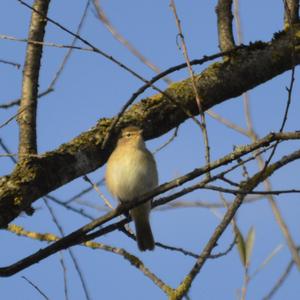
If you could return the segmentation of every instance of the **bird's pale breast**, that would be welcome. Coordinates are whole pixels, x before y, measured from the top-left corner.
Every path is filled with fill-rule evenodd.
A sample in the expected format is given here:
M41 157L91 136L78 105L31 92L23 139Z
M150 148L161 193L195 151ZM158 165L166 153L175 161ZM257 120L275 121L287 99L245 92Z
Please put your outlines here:
M153 189L158 183L157 173L155 161L150 153L147 149L143 149L135 148L134 151L131 147L128 152L125 148L120 147L120 149L114 151L109 160L106 175L107 185L109 189L114 196L122 201L129 201Z

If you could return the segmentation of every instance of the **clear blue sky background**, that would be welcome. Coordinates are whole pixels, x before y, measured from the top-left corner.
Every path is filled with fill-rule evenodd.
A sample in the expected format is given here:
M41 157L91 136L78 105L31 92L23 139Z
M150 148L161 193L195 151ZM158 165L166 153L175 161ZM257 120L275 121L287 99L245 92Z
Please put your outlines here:
M38 118L38 145L40 153L54 149L95 125L100 118L114 116L137 88L141 86L141 82L103 57L91 52L74 51L53 91L39 101ZM177 31L174 18L168 1L124 1L106 1L100 1L108 17L121 34L134 44L141 53L163 70L184 61L176 42ZM165 299L165 295L147 278L120 257L100 250L92 250L77 246L73 248L87 283L92 299ZM239 210L237 221L244 235L253 225L257 233L250 270L251 275L267 256L279 245L284 246L268 265L254 277L249 286L248 299L261 299L269 290L291 258L283 237L265 199L253 204L244 206ZM208 240L219 221L217 215L222 215L224 210L211 210L199 208L186 208L173 210L156 211L152 213L153 232L157 241L191 250L199 253ZM217 1L195 1L175 1L191 59L218 52L215 6ZM29 278L51 299L63 299L63 275L59 253L10 278L0 278L0 299L42 299L40 295L21 276ZM220 259L208 261L193 285L190 294L191 299L234 299L243 281L243 271L237 251L233 249L228 255ZM178 136L174 142L156 155L161 184L204 164L203 146L201 132L193 122L187 121L180 127ZM254 126L260 136L279 130L287 97L285 87L289 84L290 71L250 91L251 107ZM194 259L158 248L152 253L139 253L134 243L120 233L116 232L99 239L105 243L124 248L140 257L151 270L170 285L176 287L193 265ZM264 0L240 1L241 15L245 43L271 40L273 33L282 29L282 1ZM94 8L90 8L81 36L96 46L117 58L146 78L150 78L155 74L133 56L111 35L95 16ZM0 7L0 33L26 39L31 11L15 0L2 0ZM213 159L219 158L232 150L232 146L249 143L249 139L225 127L208 116L207 120ZM1 266L7 265L47 245L40 242L18 237L1 230ZM53 0L48 15L74 32L77 27L86 1L61 1ZM22 71L5 64L0 64L0 104L19 97L21 92ZM37 210L33 217L21 216L14 222L29 230L59 234L42 200L37 200L34 205ZM54 76L67 50L46 46L43 56L40 84L40 92L44 91ZM285 195L277 198L284 217L295 240L299 242L299 195ZM299 161L279 171L272 179L274 189L299 187ZM242 127L246 127L242 99L236 98L219 105L214 110ZM23 66L26 44L12 41L0 40L0 59L15 61ZM50 202L66 234L86 224L87 220ZM68 280L70 299L84 299L84 294L77 274L67 252L63 252L68 271ZM273 299L297 299L300 292L299 275L294 267L288 280ZM0 136L14 154L18 151L18 128L15 120L0 130ZM299 86L296 73L294 94L287 130L299 130ZM65 200L87 187L87 183L80 178L52 193L60 199ZM48 23L45 41L69 45L73 37ZM185 196L182 200L220 202L219 194L210 192L198 191ZM226 231L215 249L216 253L225 250L233 239L231 228ZM299 142L291 142L280 146L275 158L299 148ZM0 175L9 174L14 166L9 159L0 157ZM102 206L101 200L93 190L81 199ZM170 133L148 143L149 149L154 150L169 138ZM17 107L7 110L0 110L0 125L17 111ZM173 81L185 79L188 75L187 69L170 75ZM89 175L92 180L97 181L103 177L104 167ZM95 218L104 212L87 209ZM240 171L231 176L234 181L242 177ZM257 167L255 163L249 166L249 172L255 172ZM150 89L143 96L156 93ZM197 72L201 71L205 66L194 68ZM160 81L159 86L165 88L165 83ZM226 195L226 200L232 200L232 196ZM104 187L100 188L109 197ZM75 207L83 207L75 203Z

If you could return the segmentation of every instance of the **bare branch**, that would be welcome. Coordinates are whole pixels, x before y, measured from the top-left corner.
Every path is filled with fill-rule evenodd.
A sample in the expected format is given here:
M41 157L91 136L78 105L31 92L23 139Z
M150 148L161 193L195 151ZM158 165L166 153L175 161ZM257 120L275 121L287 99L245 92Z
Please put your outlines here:
M19 127L20 132L19 137L19 154L22 156L29 154L37 154L36 125L36 111L37 107L38 85L41 58L42 56L42 46L30 44L27 45L25 64L23 72L22 95L20 105L20 113L18 117ZM46 19L40 16L40 14L33 11L32 13L28 39L30 40L43 41L45 31L45 27L47 23ZM43 15L47 15L50 0L36 0L33 7Z
M48 87L45 91L38 94L37 98L40 98L48 94L53 91L56 83L62 73L63 70L71 54L74 49L78 50L93 51L91 48L87 48L77 47L75 46L77 39L77 37L75 36L70 46L68 45L64 45L52 43L48 43L43 41L39 41L24 39L18 39L14 37L5 35L0 35L0 39L6 39L16 41L26 42L32 44L44 46L49 46L61 48L67 48L68 50L59 68L51 82ZM89 5L89 1L87 1L85 8L77 29L76 33L78 36L83 26L85 18L86 18ZM9 103L1 104L0 107L1 108L7 109L20 104L20 99L15 99L17 100L10 101Z
M300 190L296 189L290 189L288 190L275 190L259 191L255 191L247 192L248 196L249 194L256 195L278 195L283 194L300 193ZM224 193L228 193L230 194L237 195L240 193L244 193L239 190L230 189L222 187L211 185L207 185L202 189L205 189L217 191Z
M32 40L23 38L19 38L12 36L8 35L0 34L0 39L8 40L12 41L28 43L38 45L50 47L59 48L64 48L68 49L84 51L93 52L94 50L90 47L81 47L73 45L73 42L71 45L61 44L51 42L43 41ZM74 37L75 40L77 40L77 37ZM77 33L76 33L77 35L79 34Z
M1 138L0 139L0 145L2 149L6 152L6 155L10 155L9 156L13 163L17 163L17 161L15 157L15 155L11 155L11 152L7 146Z
M48 193L58 187L103 165L113 148L118 132L114 132L106 148L98 150L103 141L113 120L103 119L98 122L97 126L88 131L83 133L72 141L63 145L59 148L40 157L19 164L11 175L0 179L0 211L4 212L0 218L0 227L10 221L36 199ZM197 76L197 83L203 102L203 111L230 98L235 97L249 89L291 68L291 60L290 37L282 33L278 38L267 44L261 43L240 49L235 52L235 59L229 62L216 63ZM132 123L144 128L145 140L159 136L176 127L188 118L186 114L162 95L162 93L145 99L127 111L119 123L119 128ZM166 91L169 95L173 95L179 103L193 114L200 113L194 100L194 93L188 80L171 85ZM275 50L277 59L273 61L272 54ZM141 93L148 87L147 83L140 90ZM296 34L295 43L300 43ZM300 60L296 52L296 61ZM246 80L237 80L242 77ZM31 177L32 171L36 174ZM252 76L246 76L250 72ZM20 199L17 203L14 199ZM205 62L205 58L200 61ZM30 172L25 171L29 168ZM47 176L42 175L46 172ZM38 181L43 179L42 183Z
M10 276L36 263L57 252L70 247L93 239L113 231L122 227L130 221L129 216L122 220L104 227L102 225L119 216L126 213L131 209L151 199L156 195L166 191L172 187L177 186L192 179L199 170L196 170L188 174L158 187L152 191L131 202L121 204L115 209L64 237L47 247L7 267L0 268L0 276ZM187 278L187 284L182 283L186 290L181 294L181 287L178 287L179 295L185 294L188 288L210 254L217 241L230 222L234 214L245 198L245 194L239 194L227 212L222 223L215 232L207 246L198 260L196 265L191 273ZM271 175L278 169L295 160L300 158L300 150L286 156L259 172L241 185L241 191L246 193L251 191L261 182ZM167 203L178 197L203 186L237 167L235 165L228 170L209 178L206 177L203 181L189 188L185 188L182 192L178 192L173 195L159 199L153 203L153 207ZM101 229L89 233L97 227Z
M109 209L113 209L113 206L112 205L102 192L100 190L96 184L91 181L87 175L84 175L83 178L86 182L88 182L91 186L97 193L104 202L104 203Z
M287 278L291 271L293 266L294 266L294 262L292 259L288 264L286 268L279 278L278 279L276 283L275 283L273 287L269 292L263 299L264 300L270 300L278 290L283 284Z
M244 135L248 136L248 131L245 129L233 123L229 120L222 117L222 116L211 110L207 110L207 114L216 120L220 122L227 127Z
M173 209L182 208L209 208L207 209L216 208L224 208L223 204L219 202L199 201L193 201L182 200L178 201L172 202L167 205L158 208L157 210L162 211ZM263 199L263 196L256 197L252 196L247 196L243 202L243 204L249 204Z
M24 276L21 277L28 282L32 287L34 287L35 290L38 291L38 292L44 299L49 300L50 300L46 295L39 287L26 277Z
M89 214L86 213L83 209L79 209L72 206L67 202L64 202L49 194L44 197L52 201L58 205L64 207L64 208L82 216L90 220L94 220L95 218Z
M90 300L91 298L89 294L89 290L88 290L86 282L78 262L74 253L72 249L68 249L70 256L76 271L77 271L81 284L83 288L84 293L87 300ZM61 236L65 236L65 234L63 228L59 222L52 208L48 203L46 198L44 196L43 198L44 202L51 216L54 223L58 229L61 235Z
M66 201L63 203L68 204L73 201L79 198L87 193L88 193L94 189L94 187L92 186L89 187L76 194ZM95 183L93 183L97 186L100 185L104 183L104 178L102 178L102 179L98 181Z
M200 271L211 253L217 242L233 218L236 212L242 203L244 199L245 195L239 194L229 208L225 214L221 222L216 229L208 242L204 248L199 258L191 270L181 283L176 289L170 299L175 300L179 300L188 292L193 281ZM278 161L261 171L260 171L253 176L242 184L240 191L247 192L245 193L252 191L257 185L270 176L273 172L292 161L300 158L300 151L296 151L290 155L284 157Z
M8 103L0 104L0 109L6 109L10 108L14 106L20 105L20 103L21 99L16 99L14 100L13 100ZM53 90L52 88L51 88L49 88L42 92L37 95L37 98L40 98L45 96L54 91ZM18 113L13 116L13 117L8 120L10 121L4 124L6 125L12 120L20 114L23 112L21 111L18 112ZM0 125L0 128L4 126L2 125ZM26 109L25 107L24 111Z
M48 90L53 89L55 85L63 71L66 64L69 59L77 41L77 36L74 36L72 41L71 46L64 57L62 62L60 66L50 84L48 88ZM76 35L79 35L84 24L84 22L87 16L88 10L90 4L90 0L87 0L86 3L83 13L79 22L79 24L76 31Z
M142 261L137 257L132 254L121 248L114 247L93 241L88 241L81 244L84 246L93 249L98 249L113 253L121 256L130 263L130 264L138 269L146 276L150 279L167 294L173 289L167 285L146 267ZM13 233L17 235L37 240L49 242L57 241L61 239L53 234L48 233L44 234L25 230L23 227L17 225L11 224L13 225L9 225L8 230Z
M180 126L176 127L172 135L169 139L156 149L154 150L152 154L154 155L156 154L164 148L174 141L177 136L179 128L179 127Z
M3 227L11 220L17 216L17 214L26 208L26 202L18 204L16 204L14 200L16 196L16 193L23 197L27 200L30 199L30 203L36 199L51 191L47 190L44 190L45 186L45 178L49 178L49 183L53 184L58 177L60 173L62 173L66 176L71 176L73 173L66 174L70 168L63 168L63 172L58 172L59 168L59 163L58 165L51 159L53 155L49 152L41 170L37 163L35 172L40 175L35 177L28 183L25 181L24 172L27 173L28 166L25 163L23 171L17 167L11 178L2 177L2 182L1 182L3 187L0 192L4 195L0 202L3 208L0 210L3 212L0 217L0 223ZM300 132L290 132L292 133L271 134L251 145L236 148L234 152L212 163L208 166L198 169L196 169L192 172L180 178L180 180L177 179L168 184L162 185L162 188L158 191L164 192L199 176L222 165L224 165L244 155L261 147L269 145L272 141L280 139L300 139ZM14 189L11 188L11 184L7 183L6 180L13 180L13 182L19 182L18 177L22 179L19 187L14 185ZM9 191L12 198L10 205L8 204L9 195ZM49 163L52 167L48 170L45 163ZM43 182L44 187L39 182L39 176ZM49 170L55 170L51 177ZM47 176L43 176L43 172L47 171ZM19 188L22 193L18 192ZM3 188L6 186L7 184L7 188Z
M289 231L286 223L276 202L271 194L267 194L267 198L271 208L276 221L282 232L286 240L290 250L293 258L297 265L298 269L300 268L300 259L296 245ZM292 68L290 84L289 88L287 88L288 93L288 97L283 119L280 128L280 132L282 132L288 117L288 114L292 98L292 92L295 79L294 77L295 71L295 42L293 36L293 28L291 28L290 33L291 41L293 46L291 56L292 64ZM250 137L253 142L257 141L258 137L254 130L250 111L249 100L249 96L248 92L243 94L244 104L244 108L248 132L248 136ZM234 0L234 5L235 7L234 12L235 16L238 35L238 39L239 43L243 42L242 30L238 7L238 0ZM258 164L261 170L269 164L277 148L278 144L276 143L273 148L269 157L266 162L260 154L257 157ZM272 189L271 183L269 177L263 183L267 192L270 192ZM288 6L284 1L286 12L290 13ZM292 24L291 17L288 13L288 20L289 24Z
M35 9L35 7L32 7L28 4L22 0L16 0L19 2L23 5L30 9L34 12L38 14L43 18L54 25L59 28L63 31L66 32L75 38L76 38L88 46L95 52L99 54L115 64L135 77L146 83L149 82L132 69L127 66L104 51L96 47L86 40L79 35L73 32L51 18ZM35 40L37 39L32 39Z
M61 257L60 259L60 263L63 271L64 285L64 290L65 300L69 300L68 284L67 277L67 268L65 263L64 260L62 252L60 252Z
M123 45L135 56L143 63L146 65L156 73L161 73L161 70L151 62L134 47L124 36L122 36L109 20L104 11L101 7L99 3L99 0L93 0L93 3L97 13L98 18L111 33L116 40L117 40ZM164 77L163 79L167 84L171 84L172 82L168 77Z
M100 7L99 0L94 0L93 2L97 12L97 14L99 18L115 38L122 44L131 52L150 68L157 73L161 72L159 68L152 63L147 59L136 49L134 47L129 41L124 38L113 25L108 18L105 13L103 9ZM212 111L208 111L208 115L209 114L214 118L227 125L230 123L231 126L238 127L227 120L219 116L217 116L217 114ZM162 78L167 84L171 84L173 82L166 76Z
M175 0L171 0L170 5L174 14L176 22L176 25L178 29L179 35L182 45L182 49L189 73L193 89L200 116L201 122L200 121L200 126L203 136L205 148L205 155L206 163L209 164L210 162L210 150L208 134L206 125L206 121L205 114L203 110L203 106L202 104L203 100L197 88L195 75L191 65L186 44L185 41L182 29L180 20L177 13L175 2ZM207 176L210 176L210 173L208 171Z
M218 21L218 29L219 47L222 51L226 51L234 48L235 44L233 35L232 24L233 17L231 9L232 9L232 0L219 0L217 6L216 5L216 10Z
M0 63L6 64L17 68L18 69L22 66L18 63L13 62L11 61L0 59Z

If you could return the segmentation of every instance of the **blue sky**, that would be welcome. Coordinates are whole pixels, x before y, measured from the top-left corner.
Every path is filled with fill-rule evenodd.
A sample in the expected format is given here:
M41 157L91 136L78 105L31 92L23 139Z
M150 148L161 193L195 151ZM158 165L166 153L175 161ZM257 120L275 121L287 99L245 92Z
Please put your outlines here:
M98 54L82 51L74 51L55 87L55 91L40 99L38 111L38 147L40 153L54 149L95 125L100 118L114 116L142 83L131 75ZM182 54L176 43L177 32L174 17L167 1L127 1L105 0L101 4L111 22L145 56L163 70L184 61ZM73 249L85 277L92 299L165 299L164 294L147 278L120 257L100 250L92 250L77 246ZM269 290L291 258L285 242L265 199L250 205L244 205L239 211L237 218L238 224L244 235L252 225L256 231L256 238L250 270L250 275L279 244L283 248L272 260L250 283L248 290L248 299L261 299ZM156 240L199 253L219 222L217 215L224 213L224 209L212 211L201 207L153 211L151 220ZM214 10L217 1L195 1L176 1L177 7L191 59L218 52L216 17ZM57 254L10 278L0 278L0 292L4 299L42 299L40 295L21 277L25 276L31 280L51 299L63 299L63 272L59 261L61 256ZM173 143L156 155L161 184L205 164L201 131L189 120L180 126L178 136ZM190 294L191 299L233 299L242 285L243 273L237 250L233 249L228 255L220 259L208 261L193 285ZM287 97L286 87L290 80L290 72L287 72L250 91L250 102L255 130L261 137L279 129ZM140 257L151 270L173 287L177 286L195 262L192 258L157 248L154 252L140 253L133 242L118 232L100 238L101 242L124 248ZM240 1L242 25L245 43L271 40L273 33L282 29L282 1ZM116 41L95 15L94 8L90 7L81 35L90 42L126 64L148 80L155 74ZM31 11L14 0L2 0L0 14L0 34L26 39ZM207 124L212 152L212 159L216 159L232 151L233 146L250 143L248 139L207 116ZM1 230L0 237L2 245L1 266L7 265L47 245L40 242L18 237ZM75 32L86 1L53 1L50 6L49 16ZM0 63L1 80L0 103L5 103L21 95L22 70ZM33 217L21 216L14 221L28 230L59 234L42 200L37 200L34 205L37 209ZM44 50L40 80L40 91L44 91L52 80L67 50L47 46ZM284 195L276 198L295 241L299 241L299 195ZM242 127L246 128L242 97L225 102L212 109ZM284 168L271 178L274 189L298 187L299 161ZM25 43L0 39L1 59L17 62L23 66L26 47ZM50 203L66 233L85 225L88 220ZM83 290L68 253L64 252L68 273L70 299L84 299ZM273 299L295 299L300 291L298 274L295 267L288 280ZM18 127L15 120L0 130L0 136L14 154L18 151ZM66 200L87 187L87 183L81 177L52 193L62 200ZM296 73L296 80L290 114L286 129L299 130L299 86ZM70 44L73 37L48 23L45 41L61 44ZM200 190L185 196L180 200L220 202L219 194ZM214 251L219 252L227 248L234 237L229 227ZM275 159L298 148L300 142L289 142L279 147ZM14 166L9 159L0 157L0 175L9 174ZM171 137L171 132L146 144L153 151ZM93 190L80 199L102 206L102 201ZM17 112L17 107L0 111L0 124ZM187 69L170 75L174 82L188 77ZM88 175L94 181L101 180L105 167ZM88 209L95 218L104 212ZM255 172L258 166L254 163L249 165L249 172ZM240 171L233 174L232 179L239 180L241 176ZM149 89L140 99L156 92ZM195 67L196 72L202 71L205 66ZM166 88L165 82L159 82L158 87ZM101 186L101 190L109 197L105 187ZM226 200L232 200L232 196L225 194Z

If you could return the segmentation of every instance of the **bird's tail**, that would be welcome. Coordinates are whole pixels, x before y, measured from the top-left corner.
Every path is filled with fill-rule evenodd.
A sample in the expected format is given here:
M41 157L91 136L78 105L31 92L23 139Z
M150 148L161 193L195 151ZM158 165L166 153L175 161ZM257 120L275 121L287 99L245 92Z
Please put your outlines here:
M135 224L136 233L136 237L138 246L141 251L152 250L154 249L155 245L155 244L150 224L149 217L150 203L146 203L142 205L135 208L131 210L131 214Z

